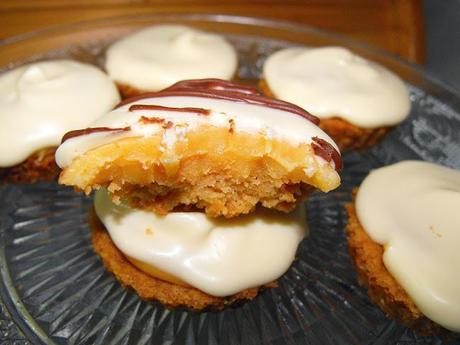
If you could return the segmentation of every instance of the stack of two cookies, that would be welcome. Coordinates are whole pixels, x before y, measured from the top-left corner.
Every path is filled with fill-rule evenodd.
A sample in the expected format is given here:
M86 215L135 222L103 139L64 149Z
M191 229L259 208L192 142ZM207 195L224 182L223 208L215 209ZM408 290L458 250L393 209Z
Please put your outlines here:
M305 211L300 204L312 190L330 191L340 184L341 159L336 145L318 126L318 120L298 106L263 96L256 89L213 78L180 82L166 89L126 100L115 109L92 124L90 128L67 133L56 153L56 162L63 169L59 182L89 193L97 189L91 223L93 246L107 267L123 285L133 288L144 300L156 300L170 307L184 306L198 310L211 307L217 309L241 299L253 299L262 287L270 287L286 271L294 260L297 247L306 234Z

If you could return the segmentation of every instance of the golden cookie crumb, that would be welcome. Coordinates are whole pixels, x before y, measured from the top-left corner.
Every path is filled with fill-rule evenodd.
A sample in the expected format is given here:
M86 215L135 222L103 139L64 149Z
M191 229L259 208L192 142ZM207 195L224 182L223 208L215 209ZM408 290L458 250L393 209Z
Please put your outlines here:
M56 179L60 171L54 160L54 156L56 148L47 148L39 150L30 156L23 162L12 167L0 168L0 182L21 183L34 183L40 181L51 181Z

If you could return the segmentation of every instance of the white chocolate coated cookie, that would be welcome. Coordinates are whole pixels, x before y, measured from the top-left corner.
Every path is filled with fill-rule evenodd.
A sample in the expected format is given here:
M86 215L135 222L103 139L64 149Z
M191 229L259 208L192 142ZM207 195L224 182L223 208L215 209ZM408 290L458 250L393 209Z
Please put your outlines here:
M132 34L116 42L106 52L106 69L111 78L119 83L147 91L157 91L170 86L176 82L187 79L216 78L230 80L236 72L237 66L237 54L234 48L222 36L179 25L157 25Z
M148 265L156 267L176 277L207 294L215 296L228 296L249 288L260 286L275 280L285 273L294 260L298 245L306 234L305 210L301 207L291 214L268 211L260 211L233 219L216 219L207 217L203 212L172 212L163 217L153 213L114 204L105 190L99 190L95 197L95 211L106 228L115 245L126 255Z
M460 333L460 171L425 162L415 161L406 161L372 171L360 186L356 200L356 208L358 219L373 241L385 247L383 262L390 273L404 289L424 315L441 326Z
M410 109L410 103L408 91L403 81L395 74L382 66L354 54L350 51L341 47L329 47L315 48L297 47L280 50L269 57L263 66L263 77L269 88L276 98L290 102L302 107L314 115L321 118L340 117L354 125L363 128L375 128L396 125L402 121L408 116Z
M73 129L83 128L110 110L119 102L120 98L116 87L109 77L94 66L70 60L53 60L25 65L6 72L0 76L0 167L9 167L20 163L37 150L48 147L58 146L64 134Z

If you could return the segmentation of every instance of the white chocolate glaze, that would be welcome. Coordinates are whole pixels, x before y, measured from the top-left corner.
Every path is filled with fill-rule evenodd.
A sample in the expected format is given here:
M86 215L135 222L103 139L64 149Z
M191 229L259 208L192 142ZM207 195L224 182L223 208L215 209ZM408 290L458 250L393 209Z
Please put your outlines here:
M360 57L341 47L304 48L298 47L280 50L269 57L263 66L263 77L272 93L278 98L298 105L320 118L340 117L359 127L366 128L374 128L394 125L401 122L409 115L410 103L408 92L402 80L392 72L382 66Z
M115 85L104 73L95 67L90 65L68 60L55 60L24 65L0 75L0 167L7 167L15 165L23 161L34 152L40 149L59 145L63 135L70 130L85 127L98 117L106 113L116 105L120 99Z
M360 186L356 200L356 209L359 221L372 239L385 247L383 261L388 270L409 295L424 315L449 330L460 332L460 171L425 162L413 161L406 161L372 171Z
M338 150L336 145L331 138L313 123L298 115L282 110L241 102L209 98L185 96L148 97L119 107L91 124L91 127L99 127L120 128L130 126L131 130L113 134L109 132L93 133L72 138L65 141L58 149L56 153L56 162L62 168L67 167L73 159L91 149L114 141L124 137L147 136L156 134L164 131L163 144L165 150L173 147L175 142L183 139L187 131L196 129L203 125L229 128L231 120L234 130L249 133L258 133L289 142L295 145L303 143L311 143L314 136L325 140ZM210 111L207 116L192 112L179 112L159 110L141 110L129 111L130 106L134 104L155 105L170 107L181 107L204 108ZM142 116L160 118L173 124L170 129L164 130L162 124L146 124L139 121Z
M115 245L126 255L147 264L152 265L213 296L228 296L252 287L260 286L275 280L285 273L293 261L298 245L307 233L304 208L300 207L293 213L289 214L263 210L233 219L213 219L200 212L174 212L162 217L150 212L130 208L124 205L114 205L105 190L101 189L95 195L95 211L109 233Z
M184 26L178 25L157 25L143 30L126 37L114 43L108 50L106 56L106 69L111 78L117 82L148 91L157 91L165 88L181 80L207 78L216 78L229 80L234 76L237 66L237 54L234 48L223 37Z

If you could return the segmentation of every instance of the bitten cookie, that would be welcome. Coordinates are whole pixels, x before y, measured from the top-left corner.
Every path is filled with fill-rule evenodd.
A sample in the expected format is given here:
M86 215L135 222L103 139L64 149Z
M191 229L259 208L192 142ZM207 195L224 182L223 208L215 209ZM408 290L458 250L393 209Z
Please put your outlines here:
M184 205L204 210L209 216L224 216L228 218L251 212L258 205L287 212L292 210L315 188L327 192L340 185L341 158L336 145L317 125L318 120L297 106L260 95L256 90L239 84L212 79L180 82L163 91L127 100L116 109L92 124L90 128L68 133L56 153L57 164L64 169L58 182L87 192L106 186L115 203L124 200L134 207L151 210L159 214L164 214Z

